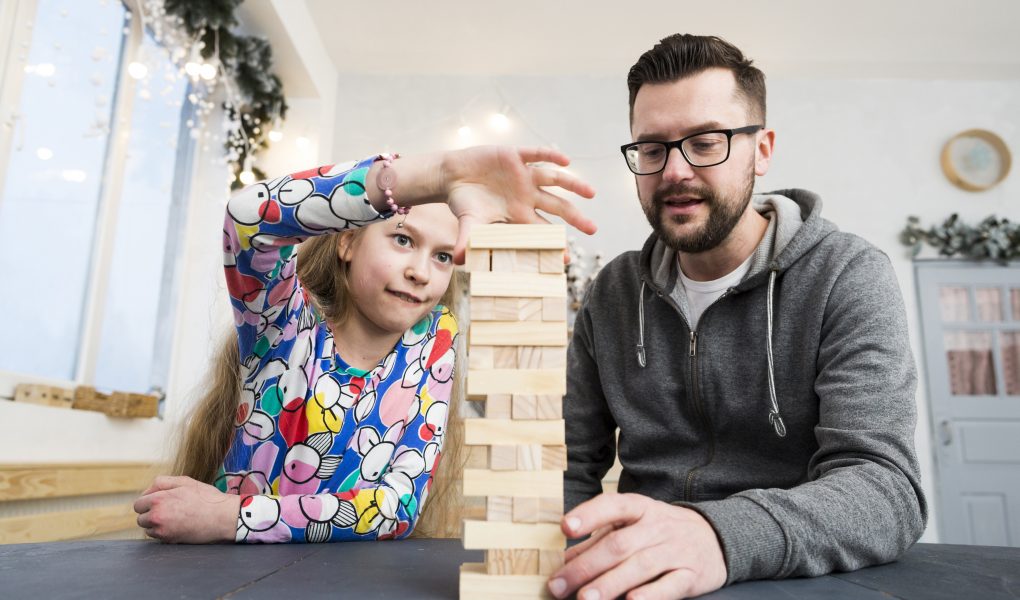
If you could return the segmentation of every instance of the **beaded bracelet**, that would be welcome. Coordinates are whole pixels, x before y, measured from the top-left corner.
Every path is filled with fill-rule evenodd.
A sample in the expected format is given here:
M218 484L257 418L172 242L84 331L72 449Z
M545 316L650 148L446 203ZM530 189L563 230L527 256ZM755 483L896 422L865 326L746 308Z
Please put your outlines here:
M399 207L393 197L393 191L397 183L397 178L396 171L392 168L393 160L399 158L399 154L394 153L392 154L381 154L380 157L383 162L383 166L378 173L376 178L377 186L386 195L386 203L394 214L405 216L403 220L397 224L397 228L402 228L407 215L410 211L410 207Z

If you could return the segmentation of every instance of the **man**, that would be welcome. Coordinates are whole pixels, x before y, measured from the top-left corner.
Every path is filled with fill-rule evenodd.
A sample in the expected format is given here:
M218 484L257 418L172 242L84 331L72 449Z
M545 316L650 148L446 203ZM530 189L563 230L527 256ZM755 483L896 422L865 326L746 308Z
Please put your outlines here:
M767 174L776 134L765 126L765 78L737 48L717 38L675 34L645 53L629 72L632 143L621 148L636 179L639 200L654 231L640 252L628 252L607 265L593 284L577 316L568 361L566 506L562 529L570 538L592 537L567 551L567 563L549 579L549 590L559 599L577 591L580 600L610 599L631 591L628 598L674 598L698 595L741 580L820 575L894 560L917 540L927 520L914 446L916 372L909 348L904 306L888 257L861 238L841 231L820 216L821 201L814 193L796 189L751 196L755 177ZM623 467L618 494L598 495L617 450Z

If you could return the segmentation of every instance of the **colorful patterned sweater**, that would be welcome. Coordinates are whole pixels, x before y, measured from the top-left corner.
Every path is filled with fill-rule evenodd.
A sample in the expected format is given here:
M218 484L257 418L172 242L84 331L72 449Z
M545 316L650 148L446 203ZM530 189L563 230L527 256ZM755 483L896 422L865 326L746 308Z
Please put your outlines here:
M233 439L216 486L222 491L242 495L236 542L311 542L398 538L409 536L419 516L440 459L453 380L457 322L447 308L438 306L404 334L378 366L367 372L348 366L334 350L333 336L296 276L295 244L311 236L331 233L386 218L368 203L364 178L376 156L356 163L323 167L248 186L229 200L224 229L225 271L236 326L241 360L242 391Z

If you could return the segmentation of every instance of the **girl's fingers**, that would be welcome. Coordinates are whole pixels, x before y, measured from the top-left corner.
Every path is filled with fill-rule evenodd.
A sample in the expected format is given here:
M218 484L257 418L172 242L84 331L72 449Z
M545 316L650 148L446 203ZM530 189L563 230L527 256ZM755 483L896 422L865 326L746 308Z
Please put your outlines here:
M539 192L535 207L545 212L556 215L575 228L582 232L590 235L595 233L597 230L595 223L588 218L571 202L543 190Z
M550 162L562 166L567 166L570 162L569 158L563 153L557 150L545 147L533 147L529 148L518 148L519 157L526 163L543 162Z
M594 187L576 176L567 172L557 169L535 167L532 170L532 178L535 186L555 186L589 199L595 196L595 191Z

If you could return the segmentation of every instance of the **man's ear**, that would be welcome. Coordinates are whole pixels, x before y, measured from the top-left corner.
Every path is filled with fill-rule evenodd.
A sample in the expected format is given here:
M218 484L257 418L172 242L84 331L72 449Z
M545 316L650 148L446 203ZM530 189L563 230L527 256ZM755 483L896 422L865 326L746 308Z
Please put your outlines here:
M771 129L767 129L757 134L758 139L755 151L755 174L758 176L763 176L768 172L771 162L775 139L775 131Z
M345 262L350 262L353 254L354 237L354 232L351 230L345 230L338 235L337 246L337 255L340 261Z

